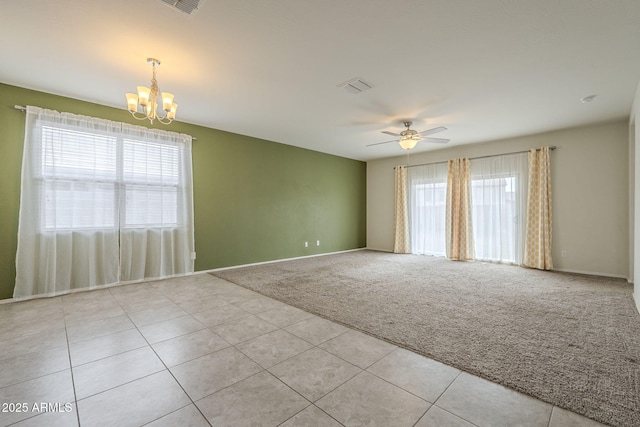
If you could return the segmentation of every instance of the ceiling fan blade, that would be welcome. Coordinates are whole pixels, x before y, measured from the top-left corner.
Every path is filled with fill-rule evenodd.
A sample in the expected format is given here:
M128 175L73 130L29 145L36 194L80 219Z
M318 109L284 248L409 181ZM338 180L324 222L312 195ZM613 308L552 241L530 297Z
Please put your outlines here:
M420 132L419 133L423 136L427 136L447 130L447 128L443 126L439 126L441 127L438 127L427 130Z
M382 133L393 136L397 136L397 137L401 136L400 134L388 131L382 131Z
M424 138L420 141L430 143L440 143L444 144L449 142L450 140L451 139L435 138Z
M389 143L393 142L397 142L397 140L390 140L392 141L388 141L376 143L366 145L367 147L372 146L380 145Z

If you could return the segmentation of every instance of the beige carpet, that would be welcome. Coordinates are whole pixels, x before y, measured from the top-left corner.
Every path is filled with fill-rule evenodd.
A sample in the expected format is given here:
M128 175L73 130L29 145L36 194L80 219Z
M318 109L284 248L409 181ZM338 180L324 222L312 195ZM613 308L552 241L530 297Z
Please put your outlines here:
M617 426L640 426L640 318L632 299L632 287L623 280L540 271L511 266L477 262L462 263L428 256L400 255L369 251L354 252L220 271L212 274L279 300L392 342L445 363L602 422Z

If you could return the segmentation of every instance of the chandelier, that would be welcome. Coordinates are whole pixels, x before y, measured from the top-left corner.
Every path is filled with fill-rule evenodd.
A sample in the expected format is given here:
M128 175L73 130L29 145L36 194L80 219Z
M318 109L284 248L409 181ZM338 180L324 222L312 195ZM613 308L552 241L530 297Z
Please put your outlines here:
M153 125L154 119L163 124L169 124L175 119L177 107L177 103L173 102L174 95L167 92L159 92L156 76L156 67L160 65L160 60L153 58L147 58L147 62L152 66L153 70L150 89L141 85L137 87L137 95L133 93L126 93L126 97L128 106L128 110L136 119L141 120L148 119ZM162 104L163 113L158 114L158 97ZM141 107L139 112L138 104Z

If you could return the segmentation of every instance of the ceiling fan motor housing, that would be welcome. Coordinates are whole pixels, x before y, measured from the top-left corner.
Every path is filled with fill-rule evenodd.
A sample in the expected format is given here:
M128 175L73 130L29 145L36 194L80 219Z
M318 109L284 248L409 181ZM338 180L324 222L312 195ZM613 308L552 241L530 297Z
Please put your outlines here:
M407 129L401 132L400 131L400 136L405 140L409 139L413 139L417 140L421 139L417 131L410 129L410 127L413 123L410 121L405 121L403 124Z

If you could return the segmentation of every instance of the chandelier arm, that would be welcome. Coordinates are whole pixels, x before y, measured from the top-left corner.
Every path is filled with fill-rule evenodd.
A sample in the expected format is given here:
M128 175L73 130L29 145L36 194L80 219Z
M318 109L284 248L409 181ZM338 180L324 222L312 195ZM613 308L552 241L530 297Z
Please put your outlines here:
M139 120L143 120L147 119L147 118L146 114L142 113L141 113L137 111L131 112L130 110L130 112L135 119Z
M164 117L156 117L156 120L162 124L167 125L171 123L172 123L173 119L167 119L166 116Z

